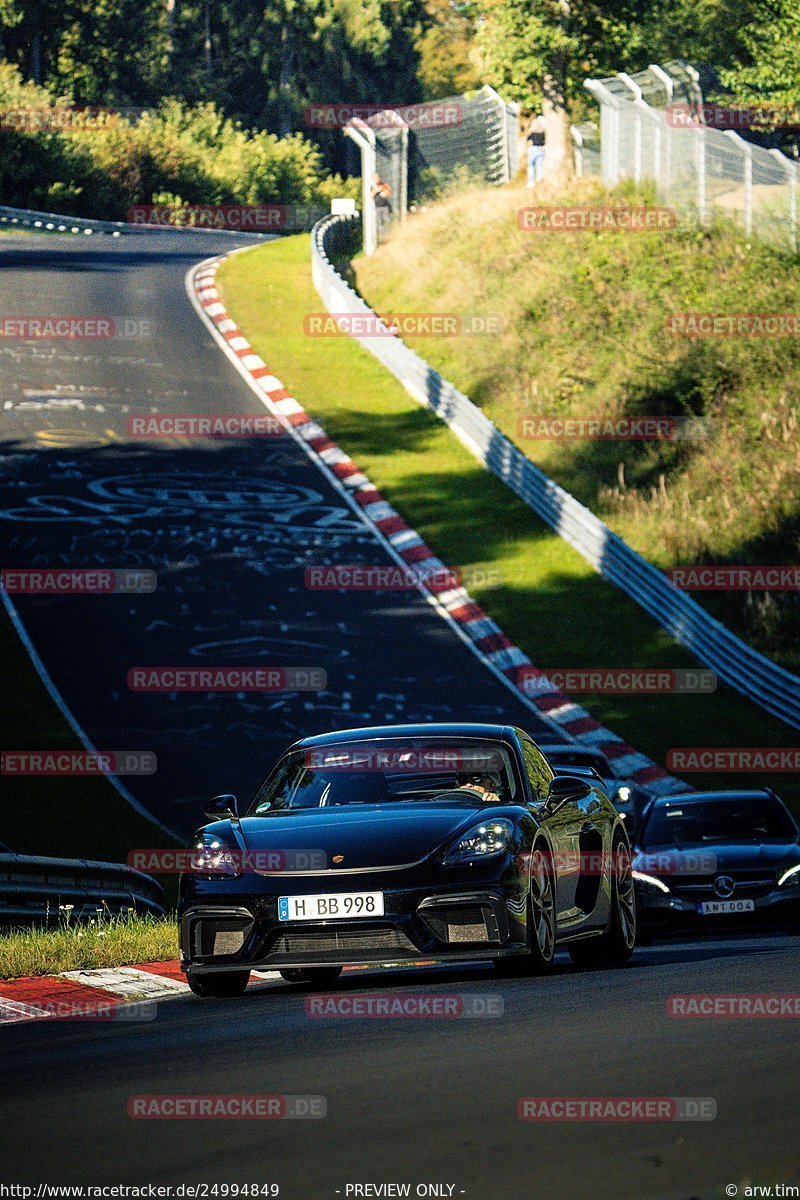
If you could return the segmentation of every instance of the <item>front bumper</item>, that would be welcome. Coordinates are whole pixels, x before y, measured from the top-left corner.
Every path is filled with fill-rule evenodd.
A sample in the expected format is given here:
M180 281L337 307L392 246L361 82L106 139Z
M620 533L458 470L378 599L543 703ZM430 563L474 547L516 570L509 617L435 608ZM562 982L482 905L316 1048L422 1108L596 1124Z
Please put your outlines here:
M753 898L754 908L750 911L728 914L701 914L698 900L683 899L671 893L666 893L636 883L637 914L640 928L651 933L672 932L712 933L723 931L745 932L750 929L800 930L800 888L775 888L763 896Z
M497 882L390 888L383 887L385 912L381 917L287 922L278 920L278 891L273 895L236 893L182 897L180 908L181 961L183 968L198 972L300 968L316 965L365 965L392 962L480 960L523 953L527 950L526 927L527 890L519 880L502 884ZM303 879L304 893L333 891L329 878L322 882ZM337 890L358 890L352 878Z

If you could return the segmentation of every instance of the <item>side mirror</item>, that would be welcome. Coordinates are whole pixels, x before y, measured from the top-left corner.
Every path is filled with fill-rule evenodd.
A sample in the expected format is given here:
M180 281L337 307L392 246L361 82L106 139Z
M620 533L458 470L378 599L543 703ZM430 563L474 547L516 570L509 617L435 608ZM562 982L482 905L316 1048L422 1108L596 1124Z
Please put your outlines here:
M544 807L548 814L552 814L569 801L585 799L592 791L590 784L583 778L566 775L557 775L550 783L546 802Z
M238 807L236 797L230 794L223 794L214 797L207 804L205 810L205 816L210 820L222 820L227 819L238 820Z

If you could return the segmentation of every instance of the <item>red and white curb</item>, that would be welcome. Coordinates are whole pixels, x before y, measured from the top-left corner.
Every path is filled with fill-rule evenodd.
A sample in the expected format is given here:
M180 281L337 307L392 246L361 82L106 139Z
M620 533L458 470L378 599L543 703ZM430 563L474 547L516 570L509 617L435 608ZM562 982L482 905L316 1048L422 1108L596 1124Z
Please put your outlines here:
M275 415L377 534L399 565L413 566L420 576L432 575L431 587L420 581L420 590L455 628L484 664L533 710L565 737L603 751L618 779L632 780L654 796L687 791L689 787L595 720L587 711L558 691L541 692L535 685L547 672L536 668L463 588L436 588L436 581L448 573L446 566L392 507L345 452L334 443L254 351L243 333L227 314L215 282L217 270L230 253L204 262L187 274L187 291L197 311L251 388L271 414Z
M70 971L52 976L40 976L0 981L0 1026L43 1020L69 1020L144 1022L156 1019L158 1003L190 994L190 990L177 959L126 966ZM405 972L437 965L426 960L412 963L346 966L342 969L348 973L390 968ZM276 982L286 985L278 971L252 971L248 990L262 990Z
M13 1024L46 1019L113 1021L122 1020L149 1020L155 1016L154 1002L189 992L189 988L176 960L141 964L136 966L65 972L59 975L30 977L12 980L0 980L0 1025Z

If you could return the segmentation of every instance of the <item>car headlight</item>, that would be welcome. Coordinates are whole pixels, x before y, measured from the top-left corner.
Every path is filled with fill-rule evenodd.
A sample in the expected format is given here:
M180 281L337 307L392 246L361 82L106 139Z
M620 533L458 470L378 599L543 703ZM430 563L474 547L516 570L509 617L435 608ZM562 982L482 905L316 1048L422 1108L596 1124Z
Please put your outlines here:
M796 886L800 885L800 864L788 869L778 880L778 886Z
M632 875L635 882L647 887L669 894L669 888L659 879L655 877L633 869Z
M514 836L514 827L510 821L503 819L485 821L472 827L445 854L443 862L450 865L488 858L502 853L507 850Z
M626 785L620 785L617 789L617 799L623 803L627 802L631 797L631 788Z
M241 852L226 845L215 836L210 834L203 834L189 847L190 855L190 872L195 874L231 877L239 877L242 873L242 856Z

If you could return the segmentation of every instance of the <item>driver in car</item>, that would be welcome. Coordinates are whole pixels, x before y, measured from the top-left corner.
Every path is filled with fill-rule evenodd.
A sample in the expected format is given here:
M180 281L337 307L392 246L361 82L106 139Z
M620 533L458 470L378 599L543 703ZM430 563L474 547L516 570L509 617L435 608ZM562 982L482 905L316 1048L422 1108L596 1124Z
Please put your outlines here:
M482 772L470 775L464 774L458 776L456 790L462 790L477 793L480 799L485 802L501 803L500 790L502 785L499 773L493 772Z

